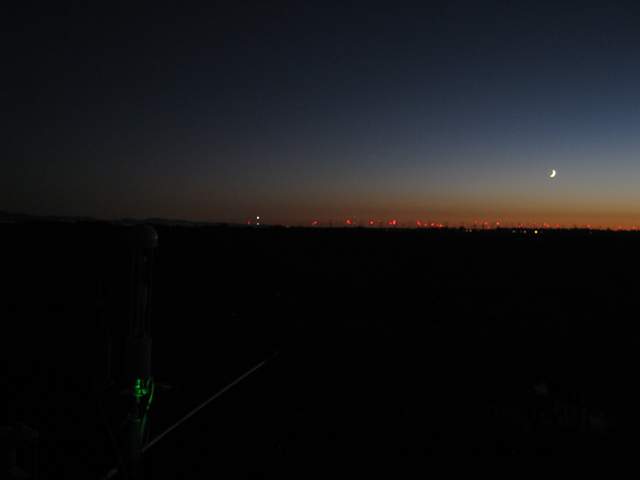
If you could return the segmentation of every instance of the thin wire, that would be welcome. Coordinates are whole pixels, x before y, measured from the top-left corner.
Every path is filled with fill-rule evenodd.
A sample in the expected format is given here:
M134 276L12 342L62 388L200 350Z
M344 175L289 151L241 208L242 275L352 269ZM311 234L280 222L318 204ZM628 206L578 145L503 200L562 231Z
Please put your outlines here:
M211 402L226 392L263 366L269 361L279 354L279 352L275 352L268 358L260 362L227 385L210 397L205 401L187 414L167 429L145 445L142 449L142 453L144 453L160 440ZM107 480L113 477L119 473L119 468L114 466L101 480Z
M183 417L163 432L157 436L143 447L142 452L144 453L164 437L199 411L211 402L229 390L257 370L264 366L270 359L270 358L260 362L229 384L221 389Z

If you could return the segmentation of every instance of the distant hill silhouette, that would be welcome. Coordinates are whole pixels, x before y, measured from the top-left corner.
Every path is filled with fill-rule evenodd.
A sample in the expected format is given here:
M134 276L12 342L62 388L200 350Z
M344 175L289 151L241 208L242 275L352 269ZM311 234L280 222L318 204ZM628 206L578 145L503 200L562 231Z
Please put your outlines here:
M180 219L169 219L156 217L146 218L135 218L129 217L113 220L96 218L88 216L39 215L10 212L0 210L0 222L10 223L17 222L61 222L76 223L99 222L120 225L151 224L165 226L200 227L201 226L244 226L244 224L239 224L220 222L192 221Z

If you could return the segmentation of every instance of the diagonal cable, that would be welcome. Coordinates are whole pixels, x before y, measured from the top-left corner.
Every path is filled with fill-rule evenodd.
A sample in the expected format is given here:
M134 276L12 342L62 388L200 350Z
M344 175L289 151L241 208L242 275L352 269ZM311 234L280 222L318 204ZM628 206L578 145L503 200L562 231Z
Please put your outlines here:
M262 367L269 361L279 354L279 352L275 352L268 358L260 362L245 372L233 381L225 386L180 419L145 445L142 449L142 453L145 452L167 435L214 400L218 398L243 380ZM118 474L120 468L116 467L107 472L107 473L102 480L107 480Z
M232 388L243 380L262 367L272 358L278 353L276 353L271 357L260 362L247 371L230 383L214 394L202 403L192 410L171 426L157 436L143 447L142 452L145 452L164 437L210 403Z

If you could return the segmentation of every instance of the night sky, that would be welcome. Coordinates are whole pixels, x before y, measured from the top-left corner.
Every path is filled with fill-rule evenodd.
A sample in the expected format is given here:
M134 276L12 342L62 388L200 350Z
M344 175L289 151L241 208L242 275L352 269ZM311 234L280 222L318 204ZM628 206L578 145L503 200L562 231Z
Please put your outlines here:
M602 226L640 226L640 8L636 2L422 2L430 7L400 6L400 2L350 4L323 2L233 2L197 8L178 1L174 7L118 8L107 2L92 2L88 8L65 8L56 2L11 16L5 39L8 90L4 90L7 146L0 170L0 210L47 215L87 215L101 218L152 217L238 222L260 215L265 223L308 224L313 220L344 222L344 218L444 222L453 225L477 221ZM556 179L547 177L556 168Z

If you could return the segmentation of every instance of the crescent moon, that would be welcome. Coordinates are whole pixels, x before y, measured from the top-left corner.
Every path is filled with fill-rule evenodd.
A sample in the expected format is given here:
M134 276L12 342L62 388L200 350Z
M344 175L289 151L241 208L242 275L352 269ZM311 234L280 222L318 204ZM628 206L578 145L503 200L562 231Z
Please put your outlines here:
M555 178L557 174L556 170L554 169L552 169L550 175L549 173L549 178Z

